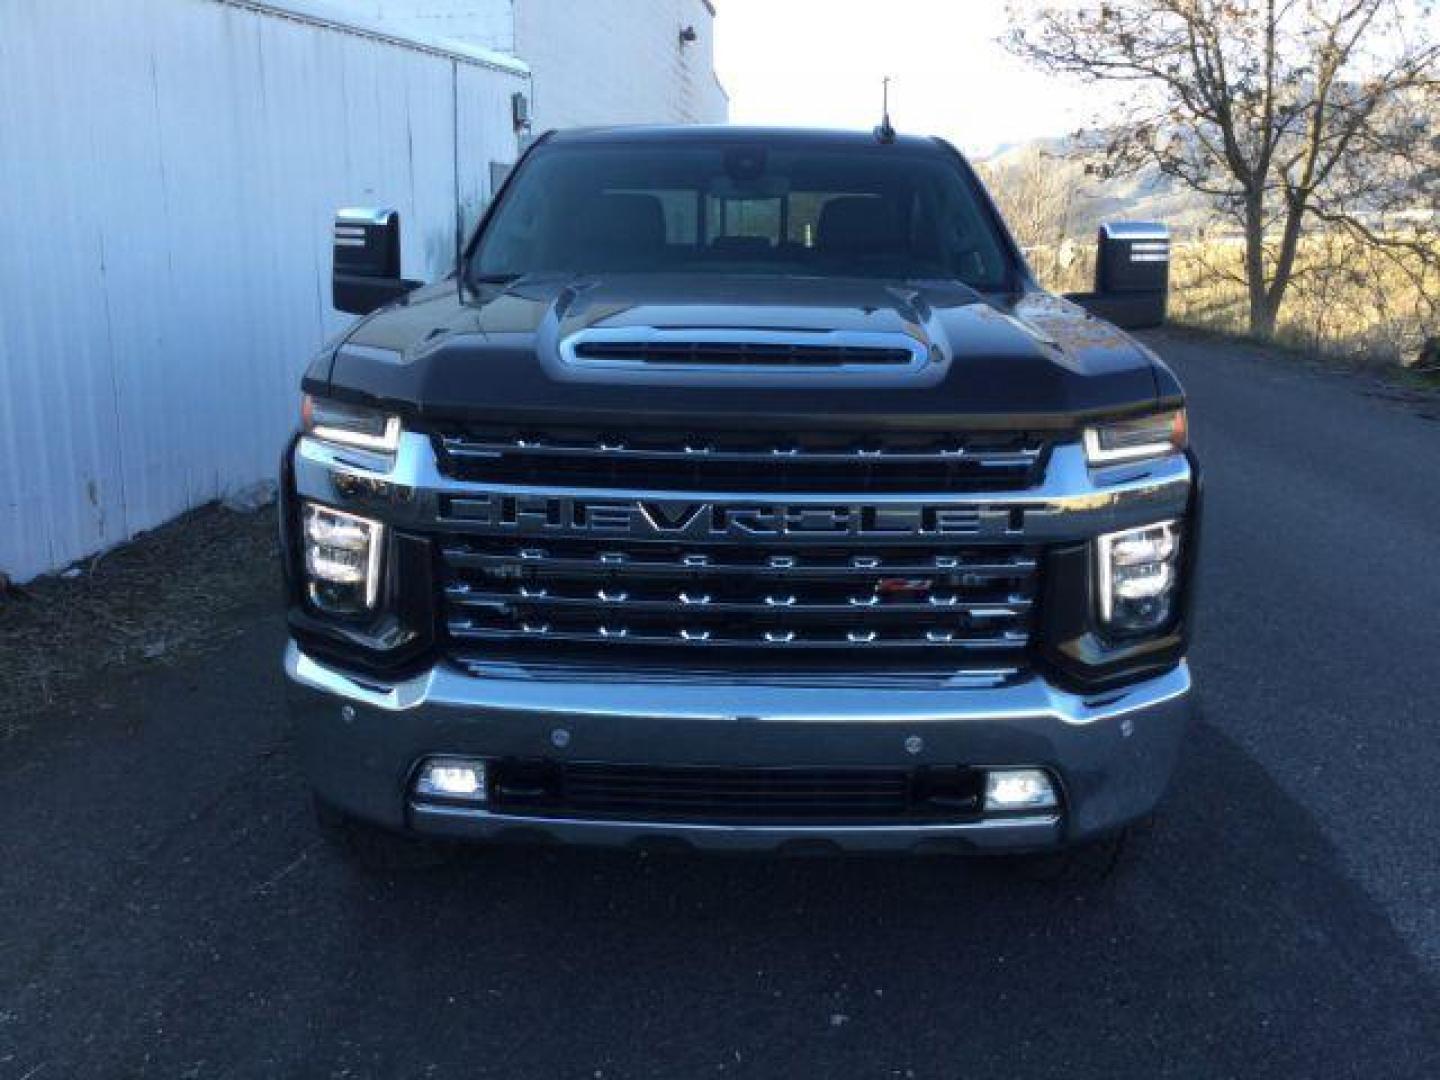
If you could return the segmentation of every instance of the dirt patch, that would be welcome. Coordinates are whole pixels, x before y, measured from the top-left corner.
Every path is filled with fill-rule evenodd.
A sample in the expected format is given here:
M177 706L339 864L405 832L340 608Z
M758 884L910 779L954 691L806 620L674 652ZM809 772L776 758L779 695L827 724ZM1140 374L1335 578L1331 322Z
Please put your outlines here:
M222 645L234 631L241 616L280 610L282 602L274 506L251 513L236 513L213 504L191 512L112 551L65 572L0 590L0 740L24 730L37 711L72 704L92 683L137 665L169 663L192 652Z

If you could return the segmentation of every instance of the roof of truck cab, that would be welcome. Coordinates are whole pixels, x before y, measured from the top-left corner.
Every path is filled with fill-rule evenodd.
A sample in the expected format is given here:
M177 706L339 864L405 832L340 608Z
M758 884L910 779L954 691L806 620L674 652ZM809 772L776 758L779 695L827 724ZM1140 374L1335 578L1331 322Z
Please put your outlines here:
M814 128L755 127L723 125L627 125L556 130L548 134L547 142L564 144L677 142L706 144L754 142L772 144L878 145L874 131ZM938 139L924 136L897 134L890 145L913 148L935 149L942 145Z

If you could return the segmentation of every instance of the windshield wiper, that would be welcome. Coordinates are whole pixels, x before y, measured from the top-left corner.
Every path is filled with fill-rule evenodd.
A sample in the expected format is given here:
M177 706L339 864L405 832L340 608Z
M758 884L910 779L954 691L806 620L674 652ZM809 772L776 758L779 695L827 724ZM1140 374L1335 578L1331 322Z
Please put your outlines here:
M487 286L496 286L505 287L514 283L527 275L519 273L488 273L486 274L464 274L457 277L461 301L464 302L466 291L477 291Z

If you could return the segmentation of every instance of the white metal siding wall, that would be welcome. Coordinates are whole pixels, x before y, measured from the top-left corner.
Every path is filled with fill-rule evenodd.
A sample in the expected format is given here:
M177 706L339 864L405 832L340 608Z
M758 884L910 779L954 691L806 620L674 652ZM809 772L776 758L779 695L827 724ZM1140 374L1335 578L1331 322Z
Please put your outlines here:
M0 44L0 320L0 570L20 580L112 545L201 503L274 474L283 441L295 422L298 376L312 351L350 320L329 308L330 222L340 204L391 204L402 212L406 273L438 277L453 261L458 107L460 197L472 208L488 195L489 162L515 157L508 95L528 84L516 73L215 0L49 0L42 4L0 0L6 10Z
M514 0L344 0L347 4L356 7L375 19L402 20L436 36L464 41L513 54L517 52L514 36Z
M415 25L435 34L517 54L533 71L534 131L579 126L636 123L724 123L728 118L728 100L714 73L713 39L714 15L705 0L346 0L350 6L391 25ZM685 26L694 26L698 40L680 47L679 32Z
M516 52L530 65L534 82L534 130L593 125L648 123L724 123L728 118L728 102L713 72L713 17L703 0L584 0L514 0ZM681 48L678 35L684 26L694 26L698 40Z

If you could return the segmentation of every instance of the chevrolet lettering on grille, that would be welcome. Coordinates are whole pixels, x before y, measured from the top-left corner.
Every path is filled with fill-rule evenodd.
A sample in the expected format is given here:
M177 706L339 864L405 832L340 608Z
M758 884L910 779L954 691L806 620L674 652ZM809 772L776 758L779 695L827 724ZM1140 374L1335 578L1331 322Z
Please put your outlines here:
M753 537L870 537L878 540L910 537L961 536L1004 531L1010 516L1004 509L906 504L791 505L776 503L725 504L699 501L667 500L615 500L484 492L447 499L444 516L492 531L524 535L578 534L696 540Z

